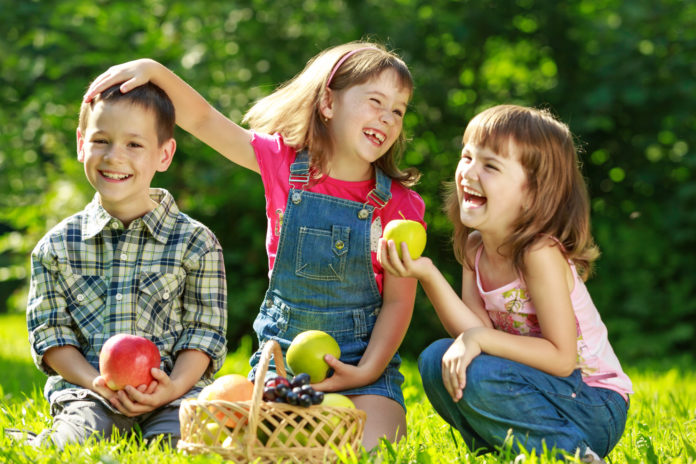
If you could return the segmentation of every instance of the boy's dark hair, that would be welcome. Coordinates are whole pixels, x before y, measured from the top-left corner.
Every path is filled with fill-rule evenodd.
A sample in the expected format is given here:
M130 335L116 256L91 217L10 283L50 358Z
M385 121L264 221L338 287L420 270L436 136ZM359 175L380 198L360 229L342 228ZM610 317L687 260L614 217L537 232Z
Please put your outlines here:
M89 115L95 104L100 101L109 102L114 102L123 101L131 104L138 105L147 110L152 111L155 117L155 124L157 133L158 141L160 145L174 136L175 117L175 109L169 97L161 88L150 82L147 83L134 88L126 93L120 91L120 84L112 86L103 91L90 102L83 102L81 106L79 118L79 128L84 133Z

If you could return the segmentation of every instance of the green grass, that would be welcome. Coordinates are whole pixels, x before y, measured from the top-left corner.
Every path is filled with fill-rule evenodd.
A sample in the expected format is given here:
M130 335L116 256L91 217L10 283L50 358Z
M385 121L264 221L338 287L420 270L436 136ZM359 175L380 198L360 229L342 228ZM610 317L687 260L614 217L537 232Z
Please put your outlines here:
M696 463L696 367L690 361L680 361L673 367L646 364L640 367L629 367L627 371L633 380L636 393L632 396L628 422L623 438L607 460L612 463L648 463L667 462ZM414 360L405 360L403 370L406 380L404 392L408 409L408 438L397 445L385 443L375 452L341 459L347 463L449 463L454 462L491 463L510 463L515 457L506 451L479 456L469 451L455 432L436 415L425 397ZM0 321L0 428L13 427L38 432L52 423L48 407L40 392L46 377L34 367L30 355L24 318L20 315L1 315ZM224 463L218 455L185 456L175 450L147 447L131 436L102 442L91 441L84 445L71 445L62 451L51 448L39 450L13 441L0 432L0 463L135 463ZM247 340L237 351L229 355L221 373L245 373L248 369L247 361L251 346ZM548 453L528 455L525 463L549 463L557 461Z

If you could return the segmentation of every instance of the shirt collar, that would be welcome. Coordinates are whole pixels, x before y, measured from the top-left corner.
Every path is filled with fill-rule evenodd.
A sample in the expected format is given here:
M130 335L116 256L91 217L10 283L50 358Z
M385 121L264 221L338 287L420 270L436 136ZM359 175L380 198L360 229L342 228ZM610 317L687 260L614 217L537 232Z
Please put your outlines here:
M135 219L132 224L141 221L155 239L163 243L167 242L169 234L174 228L179 212L178 208L171 194L166 189L150 188L150 197L158 203L157 207L140 218ZM115 229L123 228L123 223L118 219L111 216L101 205L98 191L85 209L85 215L82 222L82 240L92 238L101 232L106 227L111 227Z

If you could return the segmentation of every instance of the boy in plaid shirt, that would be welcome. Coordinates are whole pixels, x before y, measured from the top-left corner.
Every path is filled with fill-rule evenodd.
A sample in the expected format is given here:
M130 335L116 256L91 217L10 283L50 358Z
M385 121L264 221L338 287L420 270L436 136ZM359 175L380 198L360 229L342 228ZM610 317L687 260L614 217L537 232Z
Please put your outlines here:
M175 120L174 107L165 93L152 83L124 94L114 85L91 102L82 104L77 135L78 160L84 164L86 177L97 193L84 210L60 222L38 243L31 256L31 281L27 313L29 336L34 363L49 376L44 391L54 419L53 426L31 440L35 445L53 442L59 449L72 442L82 443L94 433L107 438L116 430L124 434L137 425L146 441L162 435L174 445L179 437L179 404L183 398L194 397L224 363L226 351L226 281L221 247L210 229L180 212L168 191L149 187L155 172L167 170L177 146L173 137ZM128 386L123 391L110 391L98 370L99 349L110 336L120 333L136 334L152 340L161 353L161 369L151 369L154 380L150 385Z

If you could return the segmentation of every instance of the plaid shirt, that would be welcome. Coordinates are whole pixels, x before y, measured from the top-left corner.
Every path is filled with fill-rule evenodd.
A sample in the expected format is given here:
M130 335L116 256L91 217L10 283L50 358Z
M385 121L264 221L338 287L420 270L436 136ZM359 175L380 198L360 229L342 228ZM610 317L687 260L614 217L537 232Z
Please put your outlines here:
M64 380L43 363L43 355L49 348L68 345L77 347L89 363L98 369L99 355L102 345L110 336L120 333L136 334L150 339L158 346L162 358L161 369L171 374L178 351L192 349L202 351L212 359L203 377L185 397L194 395L199 388L211 382L212 376L223 364L226 353L226 282L221 246L208 228L179 211L172 196L164 189L151 189L151 197L159 204L154 210L135 220L125 230L121 221L110 216L100 204L98 192L84 210L64 220L43 237L34 249L31 259L31 280L28 301L27 318L32 354L37 367L50 376L43 391L49 401L53 392L77 386Z

